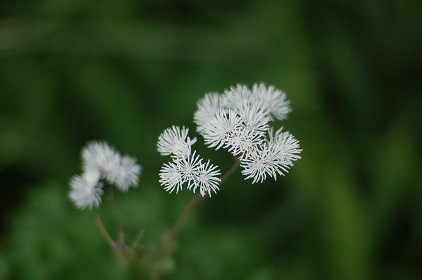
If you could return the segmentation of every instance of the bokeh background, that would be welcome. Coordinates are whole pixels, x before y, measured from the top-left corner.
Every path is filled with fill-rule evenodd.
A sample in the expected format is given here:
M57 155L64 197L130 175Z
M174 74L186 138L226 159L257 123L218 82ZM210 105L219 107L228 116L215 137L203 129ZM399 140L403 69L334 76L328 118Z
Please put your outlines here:
M77 211L67 198L68 182L72 175L81 172L80 151L88 140L106 139L123 152L135 156L144 168L139 189L117 195L117 204L122 212L127 237L130 241L141 227L145 229L144 245L156 244L163 228L171 226L193 194L167 195L158 184L158 170L167 159L156 153L156 140L162 130L174 124L188 126L199 140L194 148L225 170L231 166L233 159L225 152L206 149L192 122L197 100L209 91L221 91L238 82L250 85L260 81L276 85L287 93L293 108L288 120L274 124L286 128L299 139L303 150L302 157L284 178L253 185L237 172L219 193L199 206L180 235L174 257L174 270L164 279L422 279L422 239L421 138L422 2L394 0L349 1L345 0L255 1L169 1L56 0L34 1L0 1L0 279L138 279L135 272L121 269L93 222L97 212L104 217L107 228L113 233L115 225L106 200L97 211Z

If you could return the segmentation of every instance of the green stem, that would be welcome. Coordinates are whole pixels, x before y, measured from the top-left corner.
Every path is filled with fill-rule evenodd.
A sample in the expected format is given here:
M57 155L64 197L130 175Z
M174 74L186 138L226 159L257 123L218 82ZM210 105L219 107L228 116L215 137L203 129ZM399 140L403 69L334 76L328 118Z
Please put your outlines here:
M114 242L113 240L104 226L104 225L100 216L98 214L96 217L96 223L100 231L100 232L105 240L109 245L110 247L114 249Z
M134 240L131 245L132 249L134 249L138 248L138 247L143 236L145 231L143 228L142 230L140 230Z
M201 194L197 194L196 196L191 199L183 211L178 220L169 233L169 238L173 239L178 235L182 228L185 224L192 211L195 207L198 204L205 198ZM233 165L223 176L219 185L219 187L231 176L238 167L240 162L236 160L236 161Z
M109 197L111 209L115 217L117 225L117 234L119 237L119 238L123 236L123 227L122 216L116 205L114 192L114 188L111 186L110 185L109 196Z

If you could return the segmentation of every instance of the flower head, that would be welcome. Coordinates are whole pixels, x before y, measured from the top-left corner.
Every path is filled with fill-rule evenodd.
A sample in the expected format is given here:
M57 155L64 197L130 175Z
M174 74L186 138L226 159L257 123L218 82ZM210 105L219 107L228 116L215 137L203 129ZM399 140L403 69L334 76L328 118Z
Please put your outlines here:
M265 133L269 128L268 122L269 123L268 111L267 111L261 107L254 104L251 104L240 107L238 110L238 113L242 120L245 126L248 130L252 130L256 132L258 132Z
M177 158L174 160L177 165L179 168L182 178L183 183L187 183L187 189L191 189L192 185L194 185L194 182L202 164L202 158L200 158L200 156L196 154L196 150L190 156L182 158Z
M282 132L283 128L279 128L275 133L272 129L269 131L270 139L270 145L274 145L276 146L285 153L293 160L296 160L302 158L298 155L302 150L301 148L300 150L299 142L292 134L287 131Z
M242 124L241 118L238 115L235 110L231 109L220 109L216 114L212 120L206 125L204 130L203 130L202 134L205 140L205 144L210 147L214 147L218 149L222 147L226 138L234 129L239 128Z
M195 178L193 186L193 193L199 187L200 194L203 196L207 195L211 197L211 192L216 193L217 190L219 190L219 185L221 181L219 177L221 174L217 166L210 164L210 162L208 159L207 163L200 165L198 170L195 175Z
M96 207L100 204L101 200L101 194L103 193L102 186L99 182L100 176L99 172L95 171L88 171L81 176L77 175L72 178L70 182L70 186L69 197L75 205L78 208L82 209Z
M170 193L174 191L177 193L182 190L185 183L187 189L196 192L197 188L199 187L200 194L203 196L207 195L211 196L211 193L216 193L220 181L219 175L221 174L217 166L210 164L210 161L204 164L201 157L194 151L190 156L183 158L174 158L172 162L164 164L160 171L160 182L164 187L164 189Z
M243 168L242 174L246 176L246 179L253 179L253 183L265 181L267 175L275 179L277 178L277 175L285 175L290 167L293 166L293 161L300 159L299 153L302 151L299 147L298 141L288 132L282 132L281 128L273 134L272 129L270 132L270 140L258 146L256 150L252 150L245 157L241 159L241 165Z
M178 192L183 189L182 188L183 183L184 183L180 166L174 162L170 162L164 164L160 171L160 181L159 179L160 184L164 186L164 190L169 191L167 192L171 193L174 191Z
M190 139L188 136L189 129L184 127L181 128L177 126L173 126L163 131L159 137L157 144L157 148L159 152L163 155L171 155L185 157L191 154L191 146L196 142L196 138Z
M194 121L197 125L197 131L200 132L204 131L205 127L212 119L219 109L222 108L222 103L223 103L221 95L217 93L207 93L204 97L197 102L198 108L194 115Z
M215 193L218 189L218 185L220 172L217 166L212 165L209 161L204 165L203 160L196 152L190 153L190 144L189 146L189 153L182 153L177 156L172 156L172 161L163 165L160 171L160 184L164 186L164 189L170 193L174 192L177 193L182 190L184 185L186 184L186 188L195 192L198 187L202 196L209 195L210 197L212 192ZM181 133L181 139L189 139L187 135L187 130ZM164 137L160 136L158 145L161 146L160 142ZM173 131L178 128L173 126L170 131ZM166 129L161 135L165 134L170 129ZM185 140L185 143L190 141L189 140ZM172 141L165 141L168 143Z
M241 165L243 169L241 174L246 175L245 180L252 178L253 179L253 183L260 182L262 183L266 178L268 173L272 175L272 173L269 167L269 158L270 158L268 146L265 142L264 144L258 146L258 148L253 150L247 154L247 156L241 160Z
M259 84L254 84L252 90L252 94L255 101L257 103L265 110L267 110L273 117L277 119L282 120L287 118L287 114L291 111L290 102L286 98L286 94L282 91L277 89L273 86L267 86L263 83Z
M244 127L240 127L233 130L227 137L224 142L224 147L234 156L238 156L241 158L247 153L251 152L251 150L256 148L256 146L260 144L264 141L261 134L253 130L248 129Z
M120 158L120 154L112 147L108 143L104 141L90 141L87 145L82 151L82 159L85 170L89 170L98 171L102 177L106 177L114 170L119 167Z
M75 204L77 208L91 208L100 204L101 200L103 182L101 180L105 181L112 185L115 185L117 189L124 192L128 191L129 187L135 187L137 186L142 167L136 163L136 159L126 155L122 157L118 152L105 141L91 141L82 149L82 159L84 172L82 176L75 175L70 182L70 188L69 197Z
M198 110L194 118L198 126L197 130L203 137L206 145L216 149L223 147L240 160L246 179L253 179L253 183L263 181L269 176L275 179L277 175L284 175L295 160L299 159L301 150L297 141L290 133L279 130L274 133L269 123L275 119L284 120L291 109L285 93L272 86L267 86L263 83L253 85L252 90L242 83L231 87L221 95L215 94L206 96L198 102ZM207 110L208 106L213 109Z
M142 170L141 166L137 164L135 159L129 156L124 156L120 158L119 165L113 170L110 173L107 177L108 181L115 185L120 191L127 192L130 186L137 187L139 177Z
M224 107L229 108L231 108L237 111L243 107L248 106L252 103L252 98L253 98L252 94L250 90L246 85L238 84L237 83L236 87L233 86L226 90L223 98L224 102Z

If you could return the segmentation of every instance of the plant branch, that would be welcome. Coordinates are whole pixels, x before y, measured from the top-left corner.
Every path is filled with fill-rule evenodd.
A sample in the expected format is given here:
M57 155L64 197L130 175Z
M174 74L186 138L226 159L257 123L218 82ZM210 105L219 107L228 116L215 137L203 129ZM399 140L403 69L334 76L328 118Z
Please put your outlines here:
M173 227L168 233L168 237L172 239L176 237L186 222L192 211L195 207L198 204L205 198L200 194L198 194L192 198L187 205L180 216L176 223ZM219 187L231 176L238 167L239 166L239 162L236 158L236 161L233 165L223 176L220 183L219 182Z
M140 230L134 240L131 245L132 249L137 249L143 236L144 236L145 230L143 229L141 230Z
M100 216L98 214L96 217L96 222L99 229L103 237L112 249L113 247L114 249L114 242L113 240L106 229L104 225Z

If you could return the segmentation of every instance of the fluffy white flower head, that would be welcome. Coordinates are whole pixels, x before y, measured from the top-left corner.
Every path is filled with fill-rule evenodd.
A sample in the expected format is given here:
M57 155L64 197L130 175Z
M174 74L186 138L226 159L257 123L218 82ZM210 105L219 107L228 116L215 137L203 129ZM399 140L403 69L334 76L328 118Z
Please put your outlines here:
M157 146L162 155L169 155L173 154L171 162L163 164L159 174L160 178L159 183L164 186L164 190L170 193L174 192L177 193L182 190L185 184L186 188L195 192L199 188L201 196L210 195L217 192L220 179L219 177L220 173L217 166L212 165L209 161L205 164L203 163L203 159L194 151L190 153L192 141L189 140L187 128L180 130L180 128L174 126L171 128L166 130L160 135ZM172 149L170 153L170 149L177 141L173 141L170 139L182 139L181 143L189 143L189 153L184 153L174 154Z
M177 126L173 126L163 131L159 137L157 144L157 150L163 155L171 155L183 157L190 155L191 151L191 146L196 142L196 138L191 140L188 136L189 129L184 127L181 128Z
M198 109L194 114L194 121L197 125L197 130L200 134L204 130L206 126L212 119L220 108L222 108L222 102L223 104L222 97L217 93L207 93L204 97L197 102Z
M141 166L137 164L135 159L129 156L124 156L120 158L119 165L113 170L112 170L107 178L112 184L115 184L118 189L123 192L127 192L130 186L136 188L138 184L138 179L142 170Z
M182 188L183 183L184 183L180 166L178 165L174 162L169 162L171 163L165 163L161 169L159 174L160 178L159 183L164 186L164 190L170 193L174 191L178 192L183 189Z
M193 191L195 193L198 188L202 196L207 195L211 197L211 194L216 192L219 189L218 186L221 180L219 177L221 174L217 166L210 164L210 161L204 164L202 158L194 152L187 157L181 158L173 158L172 162L164 164L160 171L160 182L164 187L164 189L170 193L174 191L177 193L183 189L183 185L186 184L186 188Z
M101 199L103 182L100 180L104 180L113 185L119 190L126 193L130 187L137 187L138 181L142 168L141 166L137 164L135 159L129 156L122 156L112 147L107 142L101 141L91 141L82 149L82 160L84 172L82 176L75 175L71 180L70 185L69 198L73 201L76 207L81 209L90 208L97 206L101 203Z
M263 142L262 135L254 130L250 130L246 128L237 128L232 131L226 138L224 142L224 147L234 156L238 156L241 158L246 154L250 152Z
M241 159L241 165L244 169L241 173L247 177L244 179L253 179L253 183L264 181L268 175L276 180L277 175L285 175L290 167L293 166L293 161L300 159L299 153L302 151L299 147L298 141L288 132L282 132L281 128L273 134L272 129L270 132L270 141L263 143L246 155L246 157Z
M251 104L253 96L250 90L246 85L238 84L235 87L233 86L226 90L224 94L222 99L224 100L223 105L223 106L227 108L231 108L237 111L243 107L248 106Z
M177 158L173 161L178 165L182 178L182 181L187 183L187 189L191 189L192 185L194 185L196 177L202 165L202 158L200 158L200 156L196 154L196 150L190 156L182 158Z
M250 104L240 107L237 111L241 118L245 126L248 130L252 130L256 132L260 132L265 133L269 128L269 122L268 111L259 106L258 106L254 104Z
M193 187L194 194L196 190L199 186L200 195L204 196L208 195L210 198L212 193L216 193L219 189L219 185L221 181L219 177L221 174L217 166L210 164L209 159L206 164L201 164L195 175Z
M277 175L284 175L293 164L293 162L299 159L301 150L298 142L290 133L279 130L275 134L269 124L276 119L282 120L287 118L287 114L292 110L284 92L274 87L261 83L253 85L252 90L242 83L231 87L221 95L215 94L205 97L198 102L198 110L195 116L195 121L198 126L197 130L203 137L206 145L216 149L223 147L240 160L246 179L252 179L254 183L264 181L268 176L276 179ZM213 108L208 111L206 106Z
M245 180L249 179L253 179L252 183L260 182L262 183L266 178L268 173L273 174L269 168L269 159L270 155L269 154L268 146L265 142L264 144L259 146L259 148L251 151L246 157L241 160L241 165L243 168L242 173L245 177Z
M254 84L252 90L252 94L255 102L260 104L264 110L269 111L272 116L277 119L281 120L286 119L288 114L291 110L290 106L290 102L287 100L286 95L283 91L277 89L273 86L267 86L263 83L258 84Z
M235 110L231 109L220 109L209 123L205 127L204 131L202 133L206 144L210 147L214 147L217 149L221 148L224 144L227 137L233 130L241 127L242 125L241 120Z
M95 171L87 171L81 176L76 175L71 179L70 184L71 188L69 192L69 197L76 207L82 209L96 207L100 204L101 200L101 195L103 192L99 183L100 176L99 172Z
M86 170L98 171L103 178L108 177L111 172L119 167L120 158L120 154L112 147L108 143L104 141L93 141L88 143L86 147L82 151L82 159L85 171Z
M292 134L287 131L282 132L283 128L279 128L274 134L272 128L269 132L270 138L269 145L274 147L282 152L285 156L285 161L295 161L301 158L299 155L302 151L300 148L299 142Z

